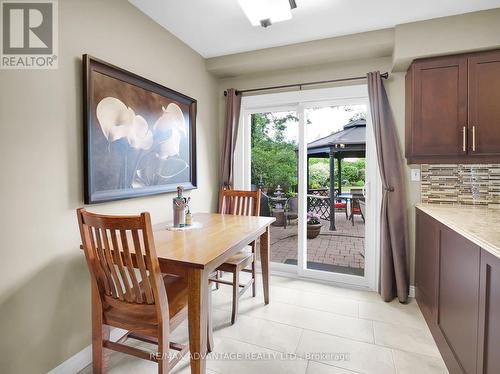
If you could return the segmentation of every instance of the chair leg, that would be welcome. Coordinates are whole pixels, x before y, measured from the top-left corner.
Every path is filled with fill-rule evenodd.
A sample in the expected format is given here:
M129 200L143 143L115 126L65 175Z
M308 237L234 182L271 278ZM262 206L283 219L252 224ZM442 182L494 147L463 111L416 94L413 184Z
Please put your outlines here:
M218 280L220 279L220 272L218 269L216 272L215 278ZM218 291L219 288L219 283L217 282L215 282L215 286Z
M252 250L253 258L251 266L253 283L252 286L252 296L255 297L256 297L256 255L255 250L256 246L256 242L254 241L252 244Z
M169 326L168 322L160 324L158 334L158 344L157 348L158 368L158 374L168 374L170 370L170 359L169 350L170 346L169 337Z
M159 354L160 358L158 361L158 374L168 374L169 372L169 355L168 342L167 345L167 349L158 347L158 356Z
M92 353L93 373L98 374L102 374L107 372L107 358L104 350L103 341L109 339L110 333L110 329L108 325L103 324L103 320L101 304L96 283L92 281L92 288L91 292L92 300Z
M239 270L240 269L236 268L233 274L233 300L232 311L231 324L235 324L237 315L238 311L239 293Z

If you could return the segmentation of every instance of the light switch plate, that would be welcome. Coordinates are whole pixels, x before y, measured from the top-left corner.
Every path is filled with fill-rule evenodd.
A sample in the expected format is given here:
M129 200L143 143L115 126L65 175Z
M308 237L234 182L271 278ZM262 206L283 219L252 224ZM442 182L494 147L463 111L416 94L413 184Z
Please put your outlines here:
M421 180L420 169L411 169L411 181L417 182Z

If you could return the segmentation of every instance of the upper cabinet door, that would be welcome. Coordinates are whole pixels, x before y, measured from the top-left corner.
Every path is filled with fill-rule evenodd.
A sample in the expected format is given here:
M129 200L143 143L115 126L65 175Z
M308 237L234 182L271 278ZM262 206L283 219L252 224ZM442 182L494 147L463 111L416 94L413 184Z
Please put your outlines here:
M494 156L500 156L500 51L494 51L471 56L468 60L469 86L469 152L471 155Z
M407 91L409 83L412 92L407 92L407 112L412 118L407 118L410 134L410 144L407 143L407 156L411 159L432 159L460 157L466 154L466 135L464 138L464 129L467 125L467 58L463 56L454 56L427 60L416 61L409 72L412 76L407 78Z

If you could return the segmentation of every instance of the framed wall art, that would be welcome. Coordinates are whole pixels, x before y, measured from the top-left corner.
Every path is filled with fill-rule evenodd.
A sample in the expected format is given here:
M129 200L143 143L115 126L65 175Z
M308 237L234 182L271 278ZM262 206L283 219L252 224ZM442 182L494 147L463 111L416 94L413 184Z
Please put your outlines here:
M84 141L85 203L89 204L176 191L176 186L182 186L186 189L197 188L196 173L196 115L197 103L194 99L156 83L88 55L83 55Z

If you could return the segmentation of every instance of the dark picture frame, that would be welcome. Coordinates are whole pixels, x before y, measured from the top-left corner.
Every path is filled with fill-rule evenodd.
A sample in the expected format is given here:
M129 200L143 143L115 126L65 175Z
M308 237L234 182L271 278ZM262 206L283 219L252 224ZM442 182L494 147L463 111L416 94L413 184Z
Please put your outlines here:
M84 203L90 204L172 192L180 185L186 190L197 188L196 153L196 122L197 100L140 76L91 56L85 53L82 57L83 67L84 176Z

